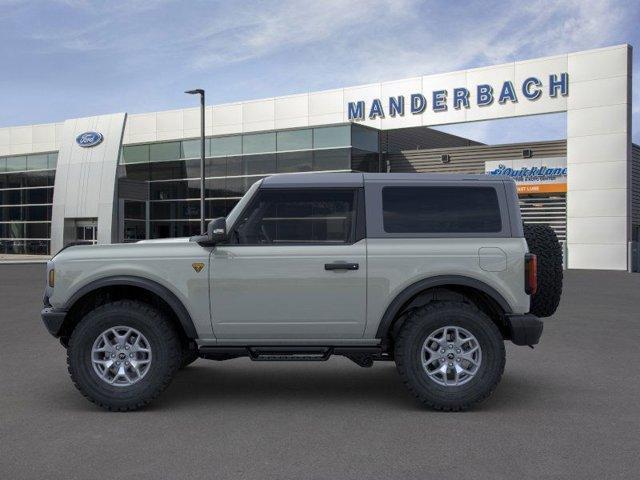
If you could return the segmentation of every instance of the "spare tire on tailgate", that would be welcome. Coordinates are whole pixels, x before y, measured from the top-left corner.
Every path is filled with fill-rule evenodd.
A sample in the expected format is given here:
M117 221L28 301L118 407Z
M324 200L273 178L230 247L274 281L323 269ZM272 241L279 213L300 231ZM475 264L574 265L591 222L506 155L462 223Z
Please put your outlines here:
M554 231L550 226L534 224L524 224L524 233L530 253L535 254L537 258L537 292L531 298L530 312L539 317L547 317L553 315L557 308L561 297L563 275L562 260L563 262L562 248Z

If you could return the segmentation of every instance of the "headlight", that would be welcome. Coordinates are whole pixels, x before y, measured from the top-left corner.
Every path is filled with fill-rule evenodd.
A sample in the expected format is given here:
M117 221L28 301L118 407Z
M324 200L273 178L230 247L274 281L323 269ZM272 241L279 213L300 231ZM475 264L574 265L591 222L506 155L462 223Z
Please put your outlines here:
M50 269L48 273L48 286L52 288L54 287L55 283L55 271L54 269Z

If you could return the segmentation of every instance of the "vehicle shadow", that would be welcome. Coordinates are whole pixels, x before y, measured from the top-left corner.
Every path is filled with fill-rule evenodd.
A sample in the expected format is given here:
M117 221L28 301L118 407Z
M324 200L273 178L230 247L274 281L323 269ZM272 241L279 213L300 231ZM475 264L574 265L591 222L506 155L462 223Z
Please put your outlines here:
M249 407L253 404L264 406L266 402L275 401L303 402L307 405L316 403L325 405L332 402L346 404L351 402L355 405L367 402L389 403L411 408L414 403L401 382L393 363L378 364L367 370L343 361L326 364L293 363L259 364L243 359L219 363L205 363L201 361L179 372L169 389L162 395L162 403L177 406L181 404L198 405L224 404L229 402L244 404Z
M423 407L408 391L402 382L393 363L381 362L367 370L346 362L330 366L302 364L256 364L243 359L234 361L238 364L228 369L231 362L208 364L201 361L178 373L172 384L152 408L191 406L223 406L227 404L263 407L270 402L302 402L306 405L326 406L332 404L360 406L373 404L405 410L425 411ZM489 400L477 406L473 411L484 411L520 409L537 402L545 387L526 381L516 375L505 375L497 389Z
M325 364L293 363L264 363L257 364L246 359L238 359L224 362L198 361L178 373L167 390L142 411L161 412L166 409L204 410L232 408L244 408L248 409L303 405L307 408L325 409L331 407L344 409L379 408L408 412L429 412L436 415L442 414L425 408L410 394L401 380L393 362L380 362L368 369L363 369L343 359L333 359ZM524 378L516 373L510 374L506 372L496 390L489 399L463 414L478 412L504 412L537 409L544 404L549 408L549 399L561 390L566 392L566 386L556 385L546 377ZM48 390L46 405L63 405L67 411L95 411L97 407L81 397L70 384L65 384L62 388Z

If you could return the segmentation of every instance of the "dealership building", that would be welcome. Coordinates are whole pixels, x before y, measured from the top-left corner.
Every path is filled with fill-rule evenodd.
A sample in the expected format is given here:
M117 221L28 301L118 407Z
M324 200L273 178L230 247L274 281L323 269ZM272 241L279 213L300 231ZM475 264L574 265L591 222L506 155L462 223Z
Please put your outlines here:
M567 268L637 270L640 229L640 148L631 142L632 80L632 47L623 45L473 69L339 89L205 107L206 158L205 218L225 216L254 182L271 174L313 171L450 172L511 175L517 182L524 222L551 224L563 243ZM193 108L137 114L118 113L66 120L52 124L0 128L0 254L52 254L70 242L111 243L193 235L199 232L200 206L200 109ZM566 112L566 138L553 141L497 145L487 145L429 128L435 126L560 112Z

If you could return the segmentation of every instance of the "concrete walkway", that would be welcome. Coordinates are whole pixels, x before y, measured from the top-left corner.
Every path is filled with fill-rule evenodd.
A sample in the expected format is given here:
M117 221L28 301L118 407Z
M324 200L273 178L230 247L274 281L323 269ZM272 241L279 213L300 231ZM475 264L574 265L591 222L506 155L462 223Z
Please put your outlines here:
M0 254L0 263L7 264L32 263L45 263L51 259L51 255L31 255L9 254Z

